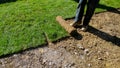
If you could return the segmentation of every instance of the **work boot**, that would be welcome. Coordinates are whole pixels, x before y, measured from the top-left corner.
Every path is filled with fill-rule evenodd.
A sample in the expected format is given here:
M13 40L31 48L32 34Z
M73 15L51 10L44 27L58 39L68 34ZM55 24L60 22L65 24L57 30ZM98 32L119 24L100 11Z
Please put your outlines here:
M77 31L80 32L81 31L86 32L88 28L88 26L82 26L81 28L77 28Z
M78 22L73 22L69 25L75 27L76 26L80 26L81 22L82 21Z

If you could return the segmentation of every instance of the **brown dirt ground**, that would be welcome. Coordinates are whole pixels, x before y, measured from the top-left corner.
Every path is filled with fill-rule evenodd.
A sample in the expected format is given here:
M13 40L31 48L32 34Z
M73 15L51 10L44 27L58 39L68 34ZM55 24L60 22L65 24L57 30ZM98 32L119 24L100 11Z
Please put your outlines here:
M47 45L43 47L36 48L31 50L29 50L16 54L11 55L11 56L0 58L0 68L120 68L120 14L116 12L101 12L103 13L99 13L95 14L91 20L90 25L87 31L88 32L79 32L79 34L71 34L72 36L63 40L59 40L55 43ZM67 20L67 22L71 22L73 20ZM119 10L118 12L120 12Z

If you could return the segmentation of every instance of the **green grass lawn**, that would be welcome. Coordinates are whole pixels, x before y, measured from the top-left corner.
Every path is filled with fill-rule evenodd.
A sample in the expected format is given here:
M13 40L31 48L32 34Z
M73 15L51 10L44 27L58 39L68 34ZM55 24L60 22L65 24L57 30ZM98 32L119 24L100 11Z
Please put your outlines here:
M5 3L1 3L0 6L0 56L17 52L27 49L27 48L40 46L47 43L46 40L46 36L48 37L50 41L55 41L63 37L69 36L68 35L68 33L55 21L56 16L60 15L64 17L65 18L73 17L75 15L75 11L77 6L77 4L75 1L71 0L18 0L14 2ZM98 12L107 10L104 7L104 6L116 8L120 8L120 0L101 0L100 4L105 5L100 7L95 11Z

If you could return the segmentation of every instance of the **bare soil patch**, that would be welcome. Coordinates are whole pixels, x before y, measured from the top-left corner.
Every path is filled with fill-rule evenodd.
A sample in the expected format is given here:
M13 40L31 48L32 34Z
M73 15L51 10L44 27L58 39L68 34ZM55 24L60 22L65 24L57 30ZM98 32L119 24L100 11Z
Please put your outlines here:
M90 25L87 32L80 32L76 35L73 38L72 36L63 40L59 40L55 43L47 45L43 47L41 47L23 52L18 54L14 54L14 55L8 57L0 58L0 68L119 68L120 66L120 15L119 13L109 12L105 12L101 13L95 14L91 20ZM70 19L72 20L67 20L68 24L74 20ZM68 29L70 28L69 26Z

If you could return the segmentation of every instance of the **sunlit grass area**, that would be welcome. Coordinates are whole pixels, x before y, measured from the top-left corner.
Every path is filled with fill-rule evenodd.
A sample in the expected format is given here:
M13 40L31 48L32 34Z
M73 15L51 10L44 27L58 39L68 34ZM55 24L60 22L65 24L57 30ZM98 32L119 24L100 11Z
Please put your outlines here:
M28 48L40 46L47 43L46 40L46 35L50 41L55 41L63 37L65 37L69 35L55 20L56 16L60 15L64 17L65 18L73 17L75 14L76 8L78 3L73 0L10 0L12 1L7 0L3 2L0 0L1 4L0 2L0 56L13 53L18 52L22 50L24 50ZM96 9L96 12L106 11L106 9L111 8L109 7L116 8L120 8L120 0L101 0L100 4L101 5L100 7Z

